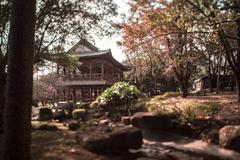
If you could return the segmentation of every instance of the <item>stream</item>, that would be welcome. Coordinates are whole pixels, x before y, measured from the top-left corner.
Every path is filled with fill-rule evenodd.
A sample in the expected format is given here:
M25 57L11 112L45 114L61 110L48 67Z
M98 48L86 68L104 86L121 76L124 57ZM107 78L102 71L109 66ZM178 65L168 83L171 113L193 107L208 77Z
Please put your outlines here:
M135 155L135 157L124 157L124 160L152 160L240 160L240 154L231 150L223 149L216 145L208 144L200 140L196 140L186 137L175 134L170 133L158 132L148 132L144 131L144 142L141 149L137 150L130 150L131 153Z

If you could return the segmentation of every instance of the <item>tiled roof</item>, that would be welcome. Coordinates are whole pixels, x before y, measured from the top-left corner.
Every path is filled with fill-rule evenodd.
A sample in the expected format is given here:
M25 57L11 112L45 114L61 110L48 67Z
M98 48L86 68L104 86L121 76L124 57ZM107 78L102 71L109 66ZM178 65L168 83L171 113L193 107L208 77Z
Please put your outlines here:
M76 52L77 56L81 57L79 58L86 57L93 57L100 56L104 55L111 54L111 51L109 50L101 50L97 51L93 51L81 52Z

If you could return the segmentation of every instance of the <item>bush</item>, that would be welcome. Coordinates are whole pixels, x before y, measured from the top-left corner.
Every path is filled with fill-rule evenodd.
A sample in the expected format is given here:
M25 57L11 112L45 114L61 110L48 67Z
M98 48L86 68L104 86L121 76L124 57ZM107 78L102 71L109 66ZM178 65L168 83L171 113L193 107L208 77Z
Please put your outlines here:
M72 113L73 118L76 119L84 118L86 111L85 109L74 109Z
M197 117L201 117L212 116L219 112L222 108L222 107L219 103L213 102L204 102L202 103L196 102L192 103L191 103L184 107L184 110L182 112L183 116L189 119L196 119Z
M61 107L60 108L67 110L72 110L77 107L77 104L73 102L70 102L65 104Z
M47 108L40 108L39 111L39 120L42 121L46 121L54 119L53 118L53 113L51 109Z
M117 106L121 106L129 103L135 100L137 100L140 95L140 91L134 86L129 84L130 83L122 82L118 82L111 86L111 87L106 89L97 99L96 101L101 105L111 106L112 105Z
M67 118L66 114L64 110L56 110L53 115L53 119L61 120L65 120L63 119Z
M57 126L53 125L43 124L44 125L40 125L37 129L39 130L50 131L54 131L58 130Z

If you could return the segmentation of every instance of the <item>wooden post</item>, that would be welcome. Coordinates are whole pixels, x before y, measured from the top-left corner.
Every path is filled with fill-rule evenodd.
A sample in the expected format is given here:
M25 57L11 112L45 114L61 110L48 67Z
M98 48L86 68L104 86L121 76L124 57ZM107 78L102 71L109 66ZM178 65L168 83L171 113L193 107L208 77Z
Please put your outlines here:
M76 89L73 89L73 101L76 102Z
M57 75L59 75L59 64L57 64Z
M89 88L90 98L89 96L91 102L92 100L92 88L91 87Z
M80 92L81 96L80 94L81 97L81 101L84 101L83 93L83 89L81 87Z
M92 80L92 63L90 61L90 67L89 65L90 71L89 79Z
M70 89L68 87L67 99L68 102L70 98Z
M116 73L118 74L118 81L121 81L121 77L120 72Z
M63 91L63 99L65 102L66 98L65 99L66 95L66 94L64 89Z
M101 79L104 80L104 63L102 63L101 66Z

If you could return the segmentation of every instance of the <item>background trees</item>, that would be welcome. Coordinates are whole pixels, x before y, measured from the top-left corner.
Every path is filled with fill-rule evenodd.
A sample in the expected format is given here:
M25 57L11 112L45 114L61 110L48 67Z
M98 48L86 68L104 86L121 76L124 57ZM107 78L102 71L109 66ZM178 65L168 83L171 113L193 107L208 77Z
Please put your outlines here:
M233 74L236 80L237 86L239 86L239 75L240 67L239 62L240 58L239 53L239 33L240 29L239 24L239 2L235 1L218 1L216 0L212 1L208 0L204 1L198 0L194 1L190 0L185 1L181 0L171 0L173 1L162 0L144 1L136 0L131 1L132 10L132 18L124 25L123 29L125 34L123 44L125 48L127 56L133 53L146 52L146 48L152 48L147 54L154 58L157 53L160 57L157 61L162 64L162 69L166 75L173 75L178 82L180 87L183 92L183 97L187 96L189 81L194 74L208 74L210 80L213 81L214 77L220 77L219 75ZM218 89L221 78L218 78ZM237 89L239 98L239 87ZM135 59L136 55L131 57ZM197 73L200 69L201 73Z
M137 18L128 24L124 26L125 35L123 45L125 46L126 50L127 57L131 57L128 55L134 52L135 53L142 53L141 56L147 53L148 57L150 57L155 61L154 66L161 66L162 75L161 73L157 77L164 76L174 77L178 82L180 87L183 92L182 96L185 97L188 95L189 79L190 81L191 76L197 68L196 61L202 56L198 54L199 50L197 43L197 39L193 39L199 36L204 33L193 34L194 30L193 17L191 16L186 16L182 5L176 2L169 3L164 1L159 2L159 1L150 2L146 1L134 1L132 5L133 13ZM132 56L134 60L137 56ZM185 16L182 19L180 15Z
M190 9L192 9L199 13L199 17L203 17L205 18L204 23L204 29L210 29L213 34L217 35L218 38L221 43L221 45L224 49L224 57L227 61L235 78L237 86L237 92L239 102L240 100L240 45L240 16L239 18L240 9L239 5L240 5L239 1L230 0L230 1L225 0L221 1L195 1L187 0ZM203 28L198 28L201 29Z

